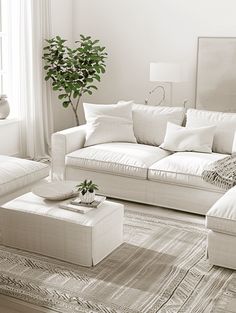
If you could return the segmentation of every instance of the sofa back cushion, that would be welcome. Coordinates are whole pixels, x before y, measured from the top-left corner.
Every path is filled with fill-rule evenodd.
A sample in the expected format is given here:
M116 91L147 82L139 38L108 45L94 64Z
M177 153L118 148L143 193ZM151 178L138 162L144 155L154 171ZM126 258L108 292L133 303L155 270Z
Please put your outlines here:
M170 122L174 123L178 125L182 125L185 115L185 109L182 107L173 107L155 106L151 106L139 104L133 104L132 112L133 114L133 119L134 133L138 143L159 146L164 140L165 135L166 131L167 123Z
M112 104L97 104L83 103L86 122L86 135L85 146L89 146L103 143L114 142L131 142L136 143L136 139L134 135L133 127L132 112L132 103Z
M216 129L213 142L213 152L231 154L232 152L233 145L236 128L236 113L227 113L208 111L192 109L188 109L187 114L187 118L186 127L199 127L215 125Z

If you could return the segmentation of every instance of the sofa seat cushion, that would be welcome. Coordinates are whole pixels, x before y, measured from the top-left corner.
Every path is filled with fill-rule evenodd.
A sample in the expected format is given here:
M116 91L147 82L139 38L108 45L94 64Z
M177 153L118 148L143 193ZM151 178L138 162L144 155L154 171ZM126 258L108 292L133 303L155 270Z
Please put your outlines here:
M147 179L147 169L155 162L171 154L157 147L132 143L106 143L80 149L71 153L66 156L66 166L76 167L92 171L109 173L123 176L134 177L140 179Z
M206 227L211 230L220 232L228 234L236 235L236 186L235 186L225 193L211 208L207 213L206 218Z
M2 196L10 193L16 191L16 190L31 184L49 175L49 166L45 164L38 162L12 157L0 155L0 196Z
M223 190L211 184L204 181L201 177L201 175L205 166L215 161L223 158L228 155L214 153L210 154L206 153L190 152L177 152L157 162L150 167L148 171L148 179L154 181L160 181L168 183L172 183L180 185L202 188L212 190L216 190L223 191Z

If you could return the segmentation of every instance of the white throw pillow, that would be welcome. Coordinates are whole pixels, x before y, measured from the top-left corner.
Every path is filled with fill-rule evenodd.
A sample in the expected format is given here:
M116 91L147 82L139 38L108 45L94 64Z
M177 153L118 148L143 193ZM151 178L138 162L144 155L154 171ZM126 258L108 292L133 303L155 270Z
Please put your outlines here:
M198 127L214 125L216 126L216 130L213 142L213 149L212 147L213 152L231 154L233 145L234 137L236 129L236 113L227 113L208 111L192 109L188 109L187 114L187 118L186 127Z
M136 139L134 135L133 127L132 112L132 104L130 103L104 105L102 104L96 104L84 103L83 105L84 107L85 117L87 124L85 147L102 143L113 142L132 142L137 143Z
M213 140L216 127L214 126L205 127L197 128L192 128L182 127L169 122L168 121L166 134L164 140L160 147L167 150L172 151L180 152L181 151L190 151L201 152L212 153L212 148Z
M132 108L134 133L138 143L146 144L150 145L159 146L163 141L165 136L166 130L167 122L171 122L180 125L182 125L185 115L185 109L182 107L172 107L156 106L152 106L140 104L136 104L134 103Z

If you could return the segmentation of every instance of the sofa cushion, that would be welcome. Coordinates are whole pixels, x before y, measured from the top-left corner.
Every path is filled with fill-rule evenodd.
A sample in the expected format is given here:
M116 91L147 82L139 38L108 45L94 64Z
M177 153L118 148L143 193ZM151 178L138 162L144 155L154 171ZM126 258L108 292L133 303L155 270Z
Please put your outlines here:
M211 208L208 212L206 216L206 227L211 230L234 235L236 234L236 186L235 186L225 193Z
M228 113L216 112L200 110L192 109L188 109L187 114L187 118L186 127L200 127L214 125L216 126L216 131L214 136L213 145L213 151L219 153L223 153L232 154L233 143L236 129L236 113Z
M215 130L215 126L204 127L194 128L190 128L184 127L168 122L167 127L166 133L163 144L159 147L171 151L190 151L210 153L212 152L212 147Z
M217 160L224 158L227 155L213 153L211 154L192 152L177 152L157 162L151 166L148 171L148 179L154 181L160 181L187 186L196 187L212 190L223 190L211 184L204 181L201 177L202 172L205 166Z
M133 117L133 121L134 133L138 143L146 144L150 145L159 146L163 142L166 132L167 122L171 122L181 126L185 117L185 108L181 107L152 106L140 104L133 103L132 111ZM123 101L119 101L118 103L132 103L132 101L127 102Z
M107 143L84 148L71 153L66 156L66 165L98 172L104 172L124 176L134 177L140 179L147 179L147 171L148 167L157 161L169 155L170 153L157 147L139 144L125 143Z
M134 135L132 115L132 104L127 102L128 103L106 105L85 103L83 104L86 121L86 140L84 145L88 146L105 143L114 142L128 142L137 143L136 139Z
M24 187L33 183L47 176L49 172L49 166L45 164L38 162L12 157L0 155L0 196L8 194L15 191L20 188Z

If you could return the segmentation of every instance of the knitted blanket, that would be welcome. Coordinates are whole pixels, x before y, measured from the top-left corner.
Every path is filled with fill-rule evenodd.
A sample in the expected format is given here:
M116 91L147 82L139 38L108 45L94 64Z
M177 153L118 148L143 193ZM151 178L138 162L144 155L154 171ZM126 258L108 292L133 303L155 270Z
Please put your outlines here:
M203 180L210 183L215 185L223 189L229 189L236 185L236 153L233 154L224 158L220 160L218 160L209 165L203 170L202 175Z

